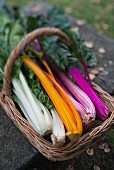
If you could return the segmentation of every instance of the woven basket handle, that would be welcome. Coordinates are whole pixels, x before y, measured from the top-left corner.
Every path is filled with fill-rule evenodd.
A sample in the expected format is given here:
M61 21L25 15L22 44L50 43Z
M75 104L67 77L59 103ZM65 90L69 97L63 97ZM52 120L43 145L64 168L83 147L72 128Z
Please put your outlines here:
M56 35L60 37L60 38L65 44L70 45L71 43L70 39L69 38L65 33L60 30L56 28L50 27L44 27L46 28L41 28L37 29L34 31L26 35L15 48L11 53L7 61L5 68L4 80L3 84L2 93L4 95L10 96L12 92L11 87L11 82L12 72L16 58L20 57L19 56L23 51L25 47L29 44L36 38L46 35Z

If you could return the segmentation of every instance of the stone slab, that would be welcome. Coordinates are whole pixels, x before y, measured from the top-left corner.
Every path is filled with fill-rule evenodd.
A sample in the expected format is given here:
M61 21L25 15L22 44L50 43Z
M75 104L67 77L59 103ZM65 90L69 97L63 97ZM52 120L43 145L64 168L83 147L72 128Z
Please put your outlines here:
M36 153L37 152L35 148L30 144L22 134L16 127L13 123L8 117L1 107L0 108L0 170L16 170L21 167L25 164L28 163L29 159L30 161Z

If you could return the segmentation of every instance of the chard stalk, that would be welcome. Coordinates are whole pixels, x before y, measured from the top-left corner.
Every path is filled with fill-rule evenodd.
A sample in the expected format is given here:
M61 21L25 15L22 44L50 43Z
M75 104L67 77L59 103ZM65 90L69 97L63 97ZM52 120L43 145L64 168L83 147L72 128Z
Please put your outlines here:
M76 100L80 102L80 104L82 104L86 110L86 116L85 116L88 121L89 122L95 120L96 112L95 108L92 102L88 96L75 84L72 82L68 76L66 76L66 74L57 70L56 71L57 75L58 75L62 82L70 92Z
M72 102L79 113L82 120L83 124L84 125L88 124L90 120L90 117L86 114L86 110L83 105L82 107L82 104L81 104L75 100L68 90L67 89L62 83L56 75L54 75L55 79L67 94Z
M52 141L55 146L62 146L65 142L65 129L63 123L55 109L53 109L51 110L52 118L53 118L52 121L53 122L52 133L51 137Z
M18 100L19 104L23 104L21 105L22 107L25 111L25 113L27 113L25 116L31 125L32 126L33 123L35 128L35 129L39 134L43 135L41 132L41 130L39 126L39 123L38 125L33 111L28 100L28 99L24 94L21 86L19 81L18 80L13 78L12 81L13 86L14 90L13 88L14 93L16 96ZM30 113L29 115L28 113ZM32 124L31 123L32 121Z
M38 40L39 39L35 39L33 43L34 43L34 46L37 51L40 52L42 51L41 46Z
M86 94L87 94L94 104L96 108L96 113L99 118L103 120L105 120L107 117L109 113L109 109L108 108L103 102L98 95L94 90L88 83L81 73L78 68L69 68L69 71L70 73L73 77L76 82Z
M23 105L19 99L18 100L18 104L20 108L24 114L24 115L29 122L30 124L35 130L37 132L40 134L40 132L36 127L29 116L28 115L24 107L23 106Z
M19 80L18 80L15 78L12 79L12 83L14 87L14 92L19 101L19 104L21 108L24 112L26 117L30 123L31 125L31 126L35 127L35 129L39 134L44 135L44 134L47 130L51 130L52 128L52 124L51 119L52 119L47 110L36 98L32 93L26 81L26 80L21 71L20 70L19 76Z

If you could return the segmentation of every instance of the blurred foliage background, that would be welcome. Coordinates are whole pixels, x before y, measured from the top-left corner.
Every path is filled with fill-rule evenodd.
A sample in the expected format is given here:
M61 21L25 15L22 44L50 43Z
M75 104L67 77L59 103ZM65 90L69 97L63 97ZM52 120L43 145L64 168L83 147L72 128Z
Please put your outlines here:
M79 19L83 20L89 25L95 29L108 36L112 38L114 38L114 0L43 0L43 2L45 2L53 4L59 4L64 8L67 13ZM31 4L35 2L41 2L41 0L6 0L6 4L7 3L14 6L21 6Z

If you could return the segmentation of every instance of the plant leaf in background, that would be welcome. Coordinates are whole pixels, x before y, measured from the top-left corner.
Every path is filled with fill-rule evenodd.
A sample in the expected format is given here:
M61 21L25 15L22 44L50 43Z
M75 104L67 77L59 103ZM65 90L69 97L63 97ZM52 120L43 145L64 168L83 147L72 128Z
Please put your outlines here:
M28 32L29 32L40 27L47 27L45 26L55 27L60 29L64 31L67 29L70 29L71 26L67 15L64 11L60 6L57 5L55 6L49 11L48 12L46 16L39 14L34 14L26 18L26 27Z
M22 26L19 20L18 20L15 22L11 19L5 14L4 13L0 13L0 23L2 23L0 29L0 88L1 88L3 83L4 69L6 62L9 56L11 51L17 44L21 39L23 36L25 32L25 31Z
M21 24L20 20L18 20L14 22L13 20L9 19L7 15L5 14L0 14L0 23L2 23L0 29L0 37L4 37L4 42L5 40L8 44L9 42L10 48L12 45L12 48L14 48L24 35L25 34L25 30ZM0 41L3 41L2 38Z
M4 28L8 27L7 26L10 22L10 20L7 15L0 13L0 24L1 22L0 29L0 34L4 32Z
M2 88L4 73L4 67L6 63L8 57L10 53L10 48L8 44L8 41L7 43L1 35L0 36L0 90ZM6 49L7 46L7 51Z
M45 17L46 16L40 15L33 15L31 16L30 16L27 18L26 19L25 25L28 33L29 32L30 32L38 28L46 26L49 26L48 22Z
M6 4L4 0L0 0L0 13L5 14L8 16L9 16L9 18L14 20L18 18L19 17L18 13L19 15L18 9L20 8L16 7L13 7L7 4Z
M12 49L15 48L15 47L23 37L25 33L25 30L22 26L20 22L20 20L18 20L13 24L11 25L9 37L9 41L11 45Z
M64 31L70 29L71 25L69 21L69 19L66 13L64 12L63 8L60 7L60 5L57 5L55 6L49 11L47 15L47 20L48 18L49 24L50 26L58 28Z

